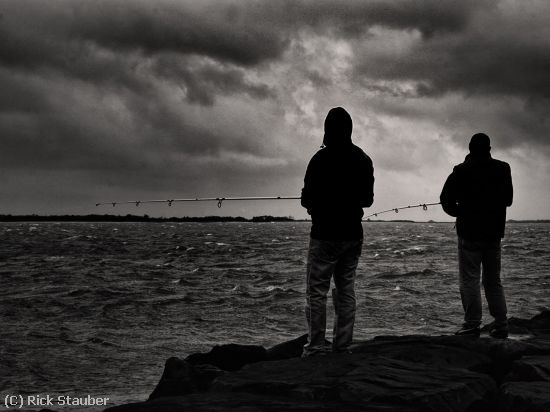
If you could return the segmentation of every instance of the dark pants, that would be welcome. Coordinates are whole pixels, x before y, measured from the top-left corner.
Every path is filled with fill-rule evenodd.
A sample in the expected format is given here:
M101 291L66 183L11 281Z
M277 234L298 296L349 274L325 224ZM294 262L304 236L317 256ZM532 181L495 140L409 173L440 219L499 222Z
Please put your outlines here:
M458 243L460 293L464 310L464 327L476 327L481 324L482 312L480 284L481 267L482 269L482 281L490 313L495 319L497 326L507 326L507 310L505 297L500 277L501 261L501 240L485 241L471 241L459 237Z
M359 258L361 254L362 240L350 241L333 241L310 238L310 242L307 266L306 317L308 325L308 342L303 349L305 356L325 351L326 310L327 294L330 288L331 277L333 277L336 290L334 298L336 316L334 323L332 351L345 351L352 342L356 303L354 288L355 276Z

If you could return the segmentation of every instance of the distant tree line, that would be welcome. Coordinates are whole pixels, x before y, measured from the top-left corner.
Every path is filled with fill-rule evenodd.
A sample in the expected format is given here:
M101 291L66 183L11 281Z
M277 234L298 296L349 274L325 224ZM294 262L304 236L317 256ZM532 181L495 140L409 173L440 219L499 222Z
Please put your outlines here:
M275 222L296 221L291 217L270 216L268 215L258 216L248 219L243 217L223 216L185 217L151 217L146 214L141 216L128 214L126 215L93 214L85 215L50 215L46 216L33 214L31 215L14 215L9 214L5 215L0 215L0 222L19 222L23 221L42 222Z

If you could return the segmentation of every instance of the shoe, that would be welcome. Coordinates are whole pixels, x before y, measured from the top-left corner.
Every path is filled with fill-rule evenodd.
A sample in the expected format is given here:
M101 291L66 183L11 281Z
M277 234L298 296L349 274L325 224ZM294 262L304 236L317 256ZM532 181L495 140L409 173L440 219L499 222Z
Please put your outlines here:
M323 346L325 347L304 348L301 357L304 358L315 356L324 356L329 355L332 351L331 352L331 347L328 345Z
M492 337L496 339L505 339L507 338L509 333L508 328L504 327L494 327L490 329L489 334Z
M309 351L304 350L302 353L301 358L306 358L322 356L326 356L330 354L331 354L331 352L326 350L319 350L313 351L309 350Z
M478 326L474 327L463 327L458 331L454 334L456 335L463 336L472 336L479 337L480 335L480 328L481 327Z
M353 353L351 349L346 349L334 350L334 348L332 352L336 354L351 354Z

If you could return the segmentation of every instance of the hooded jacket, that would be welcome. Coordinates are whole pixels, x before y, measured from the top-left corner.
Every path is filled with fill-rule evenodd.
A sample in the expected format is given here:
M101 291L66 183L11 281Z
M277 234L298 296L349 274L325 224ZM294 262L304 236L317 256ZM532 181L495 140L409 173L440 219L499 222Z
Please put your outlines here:
M448 214L456 218L456 229L459 237L470 240L498 240L504 236L506 213L506 208L512 205L513 197L513 189L510 166L506 163L492 158L489 152L481 153L471 153L467 155L464 162L454 167L453 171L446 180L440 198L443 209Z
M308 165L304 180L304 186L302 190L301 203L308 211L312 218L311 237L324 240L358 240L363 238L363 231L361 221L363 214L363 208L371 206L373 202L373 187L374 181L372 160L359 148L351 142L352 123L348 113L342 107L330 110L325 121L324 147L313 156Z

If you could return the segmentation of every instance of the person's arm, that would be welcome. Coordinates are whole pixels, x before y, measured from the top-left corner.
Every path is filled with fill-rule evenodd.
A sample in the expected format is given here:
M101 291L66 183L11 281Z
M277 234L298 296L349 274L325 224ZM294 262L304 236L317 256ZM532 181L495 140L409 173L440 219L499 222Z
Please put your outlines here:
M304 186L301 193L301 203L302 207L306 208L309 214L311 214L311 210L313 206L314 202L314 184L313 180L314 176L315 162L313 157L309 163L307 167L304 179Z
M457 192L457 179L456 170L454 170L448 177L445 183L440 196L440 200L443 210L449 215L454 217L458 217Z
M504 196L504 200L507 207L511 206L513 201L513 188L511 172L510 166L506 163L505 175Z
M374 180L375 182L374 174L374 170L373 166L372 161L369 157L365 155L366 159L363 164L363 168L362 173L365 178L360 194L360 205L362 208L369 207L373 204L374 196Z

